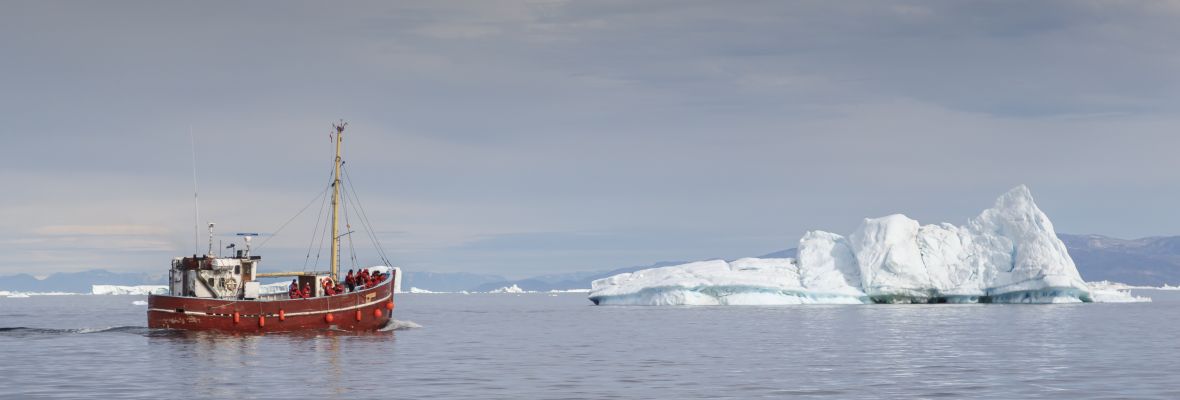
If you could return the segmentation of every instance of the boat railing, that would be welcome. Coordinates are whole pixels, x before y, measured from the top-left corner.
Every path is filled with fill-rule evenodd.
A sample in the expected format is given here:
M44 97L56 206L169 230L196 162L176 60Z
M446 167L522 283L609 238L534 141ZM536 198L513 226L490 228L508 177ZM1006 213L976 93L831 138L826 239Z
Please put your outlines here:
M278 292L274 293L270 293L260 294L256 300L266 301L283 300L290 299L290 294L287 292Z
M258 296L256 300L261 301L292 300L289 292L272 292L270 293L263 293ZM363 290L367 290L371 288L361 288L359 287L353 292L340 293L332 296L318 296L321 297L331 297L358 292ZM381 285L392 279L392 274L386 276L383 280L373 286L374 287Z

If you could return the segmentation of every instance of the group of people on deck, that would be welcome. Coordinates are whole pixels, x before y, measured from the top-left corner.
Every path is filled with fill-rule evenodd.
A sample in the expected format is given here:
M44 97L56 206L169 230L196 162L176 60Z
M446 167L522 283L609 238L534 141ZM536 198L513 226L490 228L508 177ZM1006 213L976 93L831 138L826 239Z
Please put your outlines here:
M342 284L330 277L322 281L322 289L326 296L331 296L344 293L367 289L377 285L385 280L387 274L374 270L371 274L367 268L354 274L353 270L349 270L344 283ZM300 288L297 279L293 279L289 288L289 294L291 299L309 298L314 297L310 284L306 283Z
M361 269L355 276L352 269L346 274L345 283L349 287L349 291L354 291L358 286L362 290L375 286L385 280L385 274L379 271L374 270L371 274L367 268L365 269Z

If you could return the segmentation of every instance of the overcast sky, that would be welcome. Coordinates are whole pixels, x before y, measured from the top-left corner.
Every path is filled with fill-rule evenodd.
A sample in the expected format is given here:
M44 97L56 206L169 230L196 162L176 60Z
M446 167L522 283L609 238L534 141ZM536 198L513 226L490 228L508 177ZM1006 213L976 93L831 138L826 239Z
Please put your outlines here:
M173 256L193 253L192 132L196 142L202 221L216 221L223 241L240 231L272 233L323 190L331 163L330 122L348 120L344 155L358 194L394 264L416 271L492 273L513 277L638 265L659 261L754 256L795 246L802 233L816 228L846 234L865 217L902 212L924 223L964 223L1010 187L1026 183L1060 232L1104 234L1123 238L1180 234L1180 23L1180 3L1159 1L697 2L622 1L324 2L7 1L0 4L0 219L0 275L90 270L163 272ZM259 250L268 269L300 269L304 265L319 203ZM360 251L361 263L375 262L371 252Z

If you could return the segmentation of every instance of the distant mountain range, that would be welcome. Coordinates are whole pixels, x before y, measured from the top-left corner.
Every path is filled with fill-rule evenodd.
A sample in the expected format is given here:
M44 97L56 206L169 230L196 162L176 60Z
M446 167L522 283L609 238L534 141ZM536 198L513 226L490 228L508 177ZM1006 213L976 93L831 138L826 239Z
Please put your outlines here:
M405 271L402 283L402 290L409 291L413 287L439 292L454 292L468 290L493 282L498 282L506 280L501 276L460 272L456 273L445 273L425 272Z
M118 285L167 285L167 276L163 273L158 274L136 273L118 273L101 270L89 270L89 271L66 273L55 273L43 279L38 279L28 274L22 274L6 276L0 276L0 290L28 292L54 292L91 293L91 285L97 284Z
M665 261L648 265L627 267L606 271L582 272L540 276L521 280L507 280L488 282L474 288L473 291L488 291L509 286L516 285L527 291L541 291L575 289L589 289L592 281L622 273L632 272L644 269L683 264L683 261Z
M1059 238L1064 242L1082 277L1088 281L1106 280L1136 285L1156 286L1180 283L1180 236L1156 237L1127 240L1098 235L1057 234ZM592 281L621 273L632 272L643 269L682 264L684 261L665 261L652 264L607 270L544 275L520 280L509 280L497 275L466 273L443 273L406 271L402 286L407 291L412 287L434 291L486 291L514 285L529 291L540 291L589 288ZM164 274L130 273L116 273L103 270L93 270L81 272L53 274L42 280L27 274L0 276L0 290L31 292L58 292L89 293L93 284L122 285L163 285L168 283ZM763 258L777 258L796 257L797 250L792 248L759 256Z
M1152 237L1130 240L1120 239L1099 235L1082 235L1058 234L1059 238L1064 242L1082 277L1088 281L1106 280L1136 285L1159 286L1165 284L1175 285L1180 282L1180 236Z

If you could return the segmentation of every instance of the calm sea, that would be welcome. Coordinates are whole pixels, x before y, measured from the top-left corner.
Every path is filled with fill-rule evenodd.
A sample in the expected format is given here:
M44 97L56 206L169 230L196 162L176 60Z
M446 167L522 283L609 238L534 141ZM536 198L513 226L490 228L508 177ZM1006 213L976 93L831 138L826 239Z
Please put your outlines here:
M398 294L395 319L422 327L358 335L336 332L243 336L147 330L142 296L36 296L29 298L0 298L0 398L142 398L146 399L255 398L308 399L401 398L936 398L1155 398L1180 399L1180 292L1143 291L1154 303L1057 305L897 305L734 307L595 307L579 294Z

